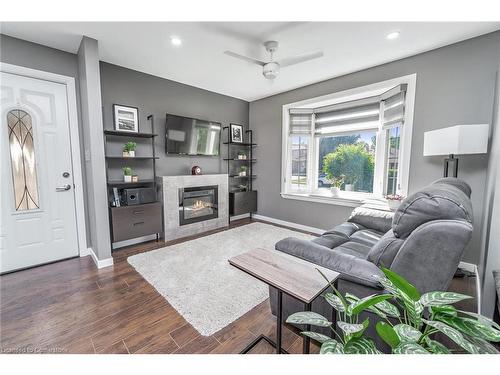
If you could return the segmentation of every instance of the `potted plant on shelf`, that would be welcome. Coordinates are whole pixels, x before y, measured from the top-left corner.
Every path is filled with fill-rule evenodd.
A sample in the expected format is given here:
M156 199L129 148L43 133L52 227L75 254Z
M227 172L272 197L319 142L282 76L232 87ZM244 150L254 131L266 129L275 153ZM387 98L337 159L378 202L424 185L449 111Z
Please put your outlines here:
M394 195L386 195L385 197L388 203L390 209L393 211L397 210L402 201L405 197L401 195L397 194L392 194Z
M133 171L132 173L132 168L128 167L123 167L124 182L132 182L132 177Z
M238 150L237 157L240 160L246 160L247 158L246 154L245 152L240 150L239 152Z
M341 175L337 177L333 176L329 178L328 179L331 185L331 190L332 196L336 197L339 195L340 189L343 184L345 179L345 175Z
M421 295L417 289L403 277L392 271L382 267L383 276L377 278L388 294L374 294L361 299L347 292L344 296L330 283L333 293L327 292L323 297L336 310L338 331L328 319L317 313L310 311L294 313L286 319L287 323L329 327L332 331L332 337L312 331L302 332L302 335L310 337L321 344L320 354L382 354L372 339L364 333L370 324L369 318L359 322L359 314L364 311L368 311L381 318L375 325L377 335L389 346L391 354L449 354L455 352L477 354L496 354L500 352L489 342L500 342L500 326L490 319L479 314L458 309L452 304L473 297L453 292L432 291ZM450 348L452 341L458 349ZM439 341L446 335L449 340Z
M123 151L123 156L126 157L135 157L135 150L137 146L137 143L135 142L129 141L124 144Z
M248 168L247 166L240 166L240 170L238 174L240 177L244 177L247 176L247 172Z

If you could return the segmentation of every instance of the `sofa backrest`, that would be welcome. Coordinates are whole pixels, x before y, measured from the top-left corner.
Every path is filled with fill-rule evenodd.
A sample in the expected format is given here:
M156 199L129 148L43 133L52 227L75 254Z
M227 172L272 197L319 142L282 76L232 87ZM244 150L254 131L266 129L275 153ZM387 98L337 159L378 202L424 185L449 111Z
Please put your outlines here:
M458 220L472 223L472 205L470 199L470 187L463 181L456 178L443 178L436 181L405 199L396 211L392 223L392 230L396 238L407 238L415 229L424 224L436 220Z
M471 189L465 182L456 178L444 178L436 181L405 199L395 213L392 223L392 227L370 251L367 259L376 264L385 266L400 274L407 279L423 293L432 290L446 290L460 261L466 246L472 234L472 207L470 199Z

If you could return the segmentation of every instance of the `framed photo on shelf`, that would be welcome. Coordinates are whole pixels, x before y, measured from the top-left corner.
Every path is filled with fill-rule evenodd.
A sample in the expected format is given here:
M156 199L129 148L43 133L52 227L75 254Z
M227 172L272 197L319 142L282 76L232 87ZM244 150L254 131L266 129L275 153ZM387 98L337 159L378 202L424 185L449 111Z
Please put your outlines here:
M134 107L113 104L114 123L114 127L116 131L128 132L135 133L139 133L139 127L138 108Z
M233 143L243 143L243 127L242 125L232 124L231 122L230 127L230 141Z

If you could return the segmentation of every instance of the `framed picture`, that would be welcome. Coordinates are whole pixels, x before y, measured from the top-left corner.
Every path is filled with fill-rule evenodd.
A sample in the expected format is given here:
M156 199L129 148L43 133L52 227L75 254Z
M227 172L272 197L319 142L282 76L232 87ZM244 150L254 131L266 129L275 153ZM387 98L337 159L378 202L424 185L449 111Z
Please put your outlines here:
M234 124L230 124L230 128L231 142L234 143L243 143L243 126L241 125Z
M138 133L139 129L138 108L115 104L113 105L114 121L114 126L116 131L130 132L134 133Z

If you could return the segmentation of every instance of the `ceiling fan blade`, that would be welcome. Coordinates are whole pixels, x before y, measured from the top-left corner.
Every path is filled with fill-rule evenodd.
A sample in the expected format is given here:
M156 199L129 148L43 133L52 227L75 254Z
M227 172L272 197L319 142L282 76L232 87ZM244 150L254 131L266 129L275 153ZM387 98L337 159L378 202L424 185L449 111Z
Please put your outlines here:
M323 52L319 52L311 53L299 56L288 58L283 59L278 61L279 65L282 67L284 67L296 64L310 60L318 58L323 56Z
M242 55L236 53L231 51L225 51L224 54L233 57L252 63L262 66L264 66L266 63L262 61L249 57Z

